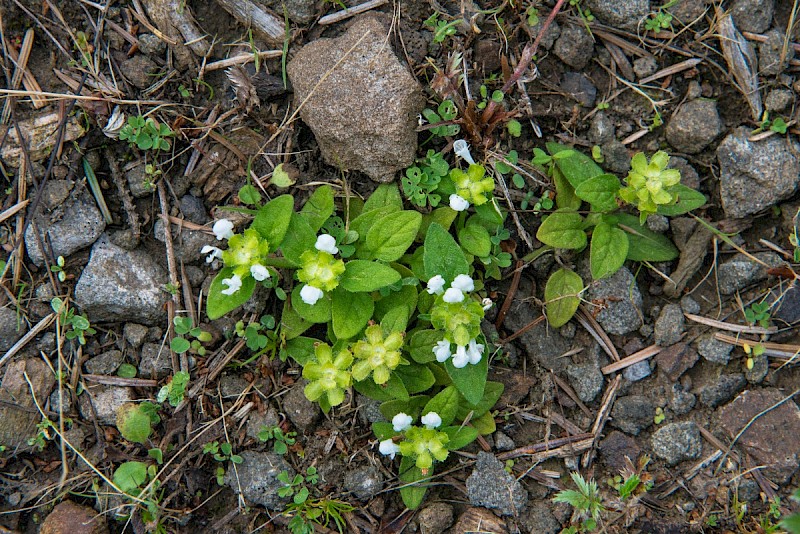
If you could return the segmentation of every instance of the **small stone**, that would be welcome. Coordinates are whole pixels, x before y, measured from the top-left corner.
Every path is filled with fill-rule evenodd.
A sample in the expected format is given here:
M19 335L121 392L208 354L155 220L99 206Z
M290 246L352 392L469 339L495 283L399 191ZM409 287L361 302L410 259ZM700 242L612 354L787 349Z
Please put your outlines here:
M760 497L760 488L755 480L748 478L738 478L737 496L741 502L751 503Z
M661 311L655 323L654 330L654 335L655 343L663 348L674 344L680 341L684 330L685 324L683 312L678 304L667 304Z
M599 443L599 452L602 462L609 467L612 472L618 472L622 470L626 467L626 458L635 464L641 452L641 448L633 438L615 430Z
M702 336L697 343L697 351L703 358L711 362L723 365L727 365L730 359L730 355L733 349L733 345L725 343L716 339L713 334Z
M774 9L774 0L734 0L730 9L736 28L740 31L756 33L763 33L770 27L772 20Z
M497 451L503 452L512 450L516 448L516 444L509 436L499 430L494 433L495 447Z
M780 299L776 305L771 309L771 316L773 320L777 320L790 325L800 321L800 288L797 284L793 284L787 289L782 289L775 293L775 297Z
M307 380L300 380L293 386L283 400L283 409L289 419L296 428L301 432L305 432L311 429L318 419L321 413L319 406L305 398L304 390Z
M680 170L681 178L681 184L694 189L698 189L700 186L700 181L699 176L696 170L688 161L683 158L675 156L671 156L667 168ZM693 219L689 219L693 225L698 224ZM674 222L676 219L672 219Z
M744 254L739 253L719 266L717 275L719 291L724 295L730 295L756 282L766 279L768 276L767 267L777 267L783 263L782 259L774 252L760 252L752 255L768 266L766 267L754 261Z
M643 430L652 425L655 414L655 407L650 399L646 397L638 395L632 395L618 398L614 404L611 414L611 425L619 429L628 434L637 435Z
M198 224L203 225L209 221L209 216L201 199L197 197L188 194L181 197L180 204L180 209L186 220Z
M380 411L381 402L369 398L363 395L356 393L356 402L358 409L359 418L364 424L369 425L376 422L385 422L386 420Z
M615 127L613 122L604 111L600 111L594 115L587 135L590 142L597 145L601 145L609 142L613 140L615 135Z
M593 107L596 99L597 90L590 80L584 74L573 72L565 72L562 77L560 86L561 90L569 95L576 100L583 106L589 108Z
M642 325L642 297L634 277L626 267L623 267L612 276L592 283L587 291L589 300L594 301L600 301L604 303L604 307L597 316L597 320L608 334L622 335L635 331Z
M68 499L58 504L45 519L39 530L39 534L105 534L109 532L104 515L99 515L91 508L80 505Z
M594 46L594 40L587 30L581 25L577 25L567 24L562 28L560 37L556 40L553 51L557 57L561 59L567 65L577 70L582 70L589 62L593 54Z
M258 434L264 429L270 429L280 425L280 417L275 409L270 406L264 414L257 412L251 412L248 416L246 427L246 435L254 439L259 439Z
M793 400L786 400L787 393L771 388L743 391L734 401L718 410L720 425L731 438L738 437L737 446L742 448L753 458L755 465L765 466L764 473L769 479L784 485L792 476L797 469L800 458L800 410Z
M91 385L86 387L84 394L80 395L78 399L80 411L83 418L90 421L94 419L96 413L96 419L99 424L112 426L116 425L116 417L118 409L125 404L135 400L135 395L132 387Z
M245 379L237 375L230 375L226 374L221 377L219 386L220 388L220 393L223 399L234 399L239 397L247 388L249 384Z
M752 368L748 368L745 366L744 376L747 381L752 384L760 384L766 377L769 370L769 363L767 355L763 353L759 355L750 355L753 363Z
M647 56L645 57L641 57L634 60L633 69L638 79L640 79L650 76L656 72L658 68L658 64L654 56Z
M635 32L638 28L641 21L648 16L651 10L649 0L587 0L585 4L596 18L601 22L612 27L629 30Z
M438 502L425 506L419 513L416 518L419 528L420 534L440 534L446 531L453 524L454 520L453 507L446 503Z
M169 376L172 372L172 365L169 350L158 343L146 343L142 346L139 365L139 374L145 378L152 378L161 380Z
M794 99L794 93L788 89L772 89L767 95L764 101L764 105L767 111L778 113L782 112L788 108L792 103Z
M649 230L659 233L666 233L669 229L669 219L665 216L657 214L652 214L648 216L646 223Z
M136 198L142 198L150 195L154 193L155 189L151 184L149 178L146 176L144 164L137 164L130 168L126 167L125 174L128 186L132 195Z
M766 41L758 43L759 58L758 62L760 73L765 76L776 76L785 70L789 63L794 57L794 48L790 45L784 52L785 35L776 29L766 32Z
M700 304L690 296L686 295L681 298L680 303L681 308L685 314L699 314L701 310Z
M384 478L380 471L375 466L365 466L353 470L349 470L345 473L343 483L344 489L353 493L358 500L362 501L366 501L372 498L382 490Z
M657 457L662 458L670 467L686 460L694 460L700 457L702 450L702 438L696 424L690 421L675 423L670 423L660 428L653 433L652 442L653 451Z
M714 408L732 399L736 394L744 389L747 384L745 377L739 373L733 374L724 374L703 387L699 393L700 401L703 405Z
M333 39L316 39L297 52L286 68L294 89L295 102L299 106L302 102L301 117L314 133L323 156L328 163L345 169L362 171L376 181L392 181L396 172L413 164L417 147L417 115L422 111L425 101L420 86L394 54L385 39L386 29L374 18L368 16L357 19L343 36Z
M146 56L153 56L160 57L166 52L166 44L162 39L151 33L143 33L138 35L139 45L140 52Z
M127 79L138 89L144 89L148 87L156 81L155 75L159 72L159 66L146 55L142 54L137 54L131 58L125 60L120 63L120 70L123 75Z
M751 129L746 127L740 127L726 137L717 149L717 155L720 165L720 191L723 208L727 217L739 218L754 214L794 194L800 180L800 144L784 136L773 136L753 143L749 139Z
M690 412L696 404L696 396L690 392L684 391L682 387L678 384L673 384L669 406L670 410L677 415L684 415Z
M673 14L673 24L677 22L685 26L691 23L703 15L707 8L705 0L683 0L669 8L669 13Z
M508 531L504 520L499 518L488 509L480 507L468 507L462 514L451 531L455 533L466 533L479 532L482 534L506 534Z
M173 225L169 225L173 229L172 236L175 257L178 262L185 263L196 262L202 259L205 260L206 256L200 252L203 247L210 244L213 240L203 231L177 227ZM154 234L157 240L161 242L165 242L165 226L162 220L158 219L154 225Z
M685 372L693 367L698 359L698 353L691 346L686 343L677 343L662 350L655 358L655 360L660 372L664 373L671 382L676 382Z
M563 372L569 363L569 359L560 357L570 349L570 343L558 331L550 328L545 323L540 323L527 331L520 336L519 340L524 350L531 362L554 372ZM522 328L532 320L529 306L515 303L510 309L506 317L505 324L510 331L516 331Z
M301 25L311 22L316 16L316 0L283 0L287 15L290 20Z
M527 502L528 493L515 478L505 471L502 463L493 455L479 451L474 470L466 482L468 497L472 506L481 506L492 509L496 509L500 514L505 516L516 515L523 509Z
M651 375L651 370L649 362L645 361L641 361L626 368L623 372L623 377L630 382L637 382Z
M561 33L561 26L554 19L541 39L540 46L547 50L551 49ZM530 27L531 35L539 36L545 19L541 18L537 24L537 25Z
M134 349L139 349L145 341L148 331L147 327L136 323L126 323L123 327L123 336L130 346Z
M602 391L604 383L604 377L599 367L594 363L588 363L590 364L570 365L566 371L570 384L582 402L587 403L592 402L598 394Z
M72 405L71 396L68 390L64 389L60 391L56 387L49 397L50 410L54 412L62 412L66 414L72 411Z
M519 520L520 524L524 527L526 532L540 534L557 534L563 530L560 522L555 518L548 504L543 502L534 502L526 508Z
M277 492L286 485L277 478L281 472L286 471L290 480L294 478L296 472L283 457L269 452L258 452L246 450L239 453L242 459L242 463L238 464L235 469L231 468L227 469L224 481L236 494L241 494L248 502L261 505L269 510L282 511L289 502L288 497L280 497Z
M2 369L4 373L0 389L0 444L4 445L10 451L27 451L31 449L27 443L28 439L34 437L38 432L36 426L42 419L36 407L36 402L41 402L48 397L55 383L55 379L50 367L39 358L18 359L18 357L7 362Z
M716 102L711 100L697 99L686 103L675 112L667 125L666 132L667 140L676 150L690 154L695 154L700 152L710 144L722 131L722 122L718 114Z
M112 350L103 353L88 360L85 364L86 371L91 374L104 375L113 375L124 361L124 357L122 352L118 350Z
M0 308L0 352L8 351L24 334L27 330L27 324L19 317L15 311L6 307Z
M631 156L626 146L617 140L613 140L601 146L605 162L604 164L605 168L614 173L623 174L627 173L630 169Z

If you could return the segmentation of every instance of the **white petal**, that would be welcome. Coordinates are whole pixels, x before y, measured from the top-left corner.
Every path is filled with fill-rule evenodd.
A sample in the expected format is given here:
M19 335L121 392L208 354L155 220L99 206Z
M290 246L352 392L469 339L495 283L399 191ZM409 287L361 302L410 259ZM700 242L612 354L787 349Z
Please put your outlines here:
M300 296L303 302L309 305L314 305L324 295L323 291L318 288L309 285L305 285L300 292Z
M466 210L469 206L469 202L461 196L455 194L451 194L449 198L449 204L452 210L460 212Z
M438 427L442 424L442 420L440 416L435 412L430 412L421 417L421 423L429 429L433 429Z
M474 365L480 362L483 355L484 345L477 343L474 339L470 341L467 350L467 354L469 363Z
M471 155L469 150L469 146L466 141L462 139L459 139L453 142L453 149L455 154L465 160L469 165L475 164L475 162Z
M481 303L484 311L487 311L492 308L493 304L493 301L489 298L488 297L483 299Z
M396 454L401 450L398 445L394 443L392 439L388 439L380 442L379 447L379 451L382 455L387 456L394 460Z
M452 361L454 368L462 368L466 366L469 361L468 357L466 353L466 348L463 346L458 346L456 353L453 357Z
M433 349L436 359L440 363L444 362L451 357L452 354L450 350L450 342L446 340L440 340L437 344Z
M222 280L222 285L228 286L228 289L222 290L221 293L225 295L232 295L240 289L242 285L242 278L238 275L234 274L231 278L225 279Z
M410 427L413 421L412 417L402 412L395 415L392 419L393 428L395 432L400 432L404 431Z
M464 301L464 295L460 289L454 288L451 287L444 292L443 298L444 302L451 303L458 303Z
M430 294L441 294L444 289L445 279L440 275L436 275L430 279L427 283L427 292Z
M212 263L216 259L222 257L222 250L214 246L206 245L201 250L201 254L208 254L206 259L206 263Z
M271 277L268 269L264 265L256 264L251 266L250 270L251 274L256 281L263 281Z
M339 250L336 246L336 242L335 238L328 234L322 234L318 236L314 247L318 250L327 252L333 255L337 254Z
M459 274L454 280L451 285L451 287L461 290L463 292L468 293L474 290L474 281L469 276L464 274Z
M212 230L215 235L217 240L229 239L234 235L233 231L234 225L230 220L226 219L220 219L214 223Z

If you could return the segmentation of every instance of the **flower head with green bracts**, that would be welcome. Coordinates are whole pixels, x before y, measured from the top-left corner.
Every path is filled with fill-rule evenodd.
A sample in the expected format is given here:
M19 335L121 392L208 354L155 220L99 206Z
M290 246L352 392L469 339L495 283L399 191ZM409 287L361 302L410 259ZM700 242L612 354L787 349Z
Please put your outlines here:
M491 199L495 184L492 178L486 176L486 170L482 165L476 164L471 164L466 172L456 168L450 171L450 177L456 189L456 196L470 204L479 206ZM451 197L451 205L454 203Z
M327 243L324 246L327 250L322 250L318 240L317 250L307 250L300 257L302 266L298 273L298 279L307 285L301 289L301 297L305 303L313 305L323 296L323 292L335 289L339 283L339 277L345 272L345 266L343 261L334 257L328 250L331 250Z
M649 163L644 153L638 153L632 158L630 170L626 180L627 186L619 190L619 196L627 203L636 205L640 212L640 217L643 222L648 215L656 213L658 206L673 204L677 199L677 195L669 191L671 187L679 184L681 178L680 173L677 169L667 169L670 157L665 151L659 151L654 154Z
M348 349L344 349L338 352L334 358L332 347L324 343L318 343L315 348L315 361L310 361L304 366L302 376L309 381L304 390L305 395L310 401L319 403L323 411L327 413L332 406L340 405L344 400L345 390L350 387L352 380L350 368L354 358Z
M382 326L376 324L365 328L365 339L355 343L352 348L354 356L358 361L353 365L352 376L357 381L365 380L371 374L375 383L379 385L385 384L389 380L391 371L403 364L409 364L406 360L402 358L400 350L403 344L403 335L398 332L393 332L384 337Z
M474 281L467 275L457 275L447 290L444 289L444 279L440 276L434 276L428 283L428 292L437 296L430 312L432 325L437 329L444 332L444 339L432 348L438 362L443 363L452 357L453 367L462 368L468 364L476 364L480 362L483 354L484 346L476 341L481 332L480 325L485 313L483 305L468 295L474 288ZM451 349L452 344L457 346L454 354Z
M416 467L426 474L433 465L433 460L442 461L447 460L448 454L448 450L446 446L449 441L449 437L445 432L441 432L431 427L433 425L427 425L424 429L416 426L412 426L405 431L405 439L398 444L399 453L406 457L414 457Z
M222 293L228 295L233 295L241 288L243 279L250 276L259 281L263 281L270 277L270 272L265 266L269 250L269 243L254 228L249 228L241 234L232 234L232 227L225 226L226 233L218 233L218 240L220 235L228 239L228 249L223 251L211 246L203 247L202 253L211 253L208 261L221 257L226 267L231 268L233 272L230 278L223 279L221 283L227 287ZM228 222L223 220L215 224L215 234L220 222Z

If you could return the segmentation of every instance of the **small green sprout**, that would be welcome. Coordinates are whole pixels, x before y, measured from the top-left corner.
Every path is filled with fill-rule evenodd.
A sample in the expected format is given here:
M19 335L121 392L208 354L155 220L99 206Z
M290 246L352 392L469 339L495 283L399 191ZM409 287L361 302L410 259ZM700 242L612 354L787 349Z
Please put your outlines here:
M190 351L201 356L205 356L206 350L202 343L211 341L212 337L210 333L198 327L193 326L193 320L189 317L176 316L173 320L176 336L172 341L170 345L171 349L176 353L181 354Z
M768 328L771 319L770 308L770 304L765 301L763 302L755 302L749 307L744 310L745 319L749 324L753 325L757 324L764 328Z
M85 345L86 341L85 336L96 334L96 329L92 328L88 319L85 314L76 314L74 309L69 307L65 301L58 297L54 297L51 301L51 307L59 316L60 321L67 329L64 335L68 340L77 339L81 345Z
M176 407L183 401L190 378L189 372L180 371L175 373L170 382L162 387L157 395L157 401L161 403L167 400L171 406Z
M442 43L449 37L456 33L460 20L454 20L450 22L439 20L439 12L434 12L429 18L425 20L423 24L433 29L434 33L434 42L438 43Z
M274 440L273 449L274 452L279 455L284 455L288 453L288 447L295 444L297 433L295 432L290 432L284 433L282 429L278 426L270 427L263 426L258 433L258 439L263 442Z
M57 273L57 277L60 282L64 282L66 279L66 273L64 270L65 260L63 256L58 256L56 261L56 265L50 266L50 272Z
M573 507L578 518L588 521L592 521L596 525L605 509L596 481L592 480L586 481L578 472L572 472L570 475L578 490L563 490L559 492L554 496L553 501L559 503L567 503ZM587 530L593 530L594 528L584 522L584 525L588 527Z
M119 133L119 139L123 141L128 141L131 146L135 146L142 150L166 151L170 149L170 144L166 139L175 135L171 128L165 123L159 123L150 117L146 119L142 116L129 116L126 124Z

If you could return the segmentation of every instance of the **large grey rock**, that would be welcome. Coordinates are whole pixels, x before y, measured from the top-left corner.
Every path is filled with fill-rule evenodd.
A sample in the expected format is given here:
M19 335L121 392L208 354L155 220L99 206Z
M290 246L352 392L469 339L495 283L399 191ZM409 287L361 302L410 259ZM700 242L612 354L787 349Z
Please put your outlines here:
M67 257L73 253L94 243L105 229L106 224L91 194L83 187L69 191L69 186L65 180L57 180L46 185L43 206L39 209L33 223L28 226L24 238L28 255L37 266L42 266L45 261L36 238L37 228L42 243L46 248L48 241L52 246L54 258L61 256ZM63 193L67 194L61 199Z
M738 253L718 267L718 285L720 293L724 295L730 295L756 282L766 279L768 275L768 268L754 261L744 254ZM761 252L753 255L769 267L777 267L783 262L775 252Z
M699 396L701 403L709 407L716 407L730 400L739 392L743 390L747 383L743 374L737 373L731 374L724 374L714 379L700 389Z
M731 12L736 28L740 31L759 33L766 31L771 25L775 4L774 0L735 0L730 7Z
M720 191L723 208L727 217L739 218L754 214L790 196L796 191L800 177L800 144L783 136L773 136L757 142L748 141L751 130L746 127L740 127L724 139L717 149L717 155L720 165Z
M106 321L134 321L146 324L156 324L165 318L164 304L170 295L162 289L168 282L167 272L154 259L151 255L141 250L128 251L113 244L105 235L93 247L90 259L75 288L75 300L79 307L89 318L91 322Z
M10 308L4 307L0 309L0 352L8 351L22 336L27 329L26 324L18 314Z
M653 451L656 456L664 460L670 466L675 465L685 460L693 460L699 458L702 452L702 439L697 425L691 421L671 423L664 426L653 433L652 440Z
M678 151L690 154L695 154L700 152L708 146L722 131L723 125L717 110L716 102L711 100L697 99L686 103L673 114L666 128L666 139Z
M242 458L242 463L235 465L231 463L226 472L224 482L237 494L241 494L248 503L258 504L263 506L269 510L282 511L289 502L288 497L280 497L277 492L285 486L277 477L282 471L286 471L290 480L294 478L295 472L289 463L282 457L276 454L267 452L258 452L246 450L239 453Z
M592 283L587 292L589 300L603 302L604 307L597 316L597 320L608 334L622 335L636 330L642 326L642 297L635 279L626 267L623 267L612 276Z
M643 18L647 17L650 12L650 5L649 0L587 0L585 4L597 18L599 21L612 27L635 31Z
M397 171L410 166L414 161L417 145L417 116L424 106L424 100L419 85L391 51L386 39L387 30L372 17L357 20L344 35L335 39L318 39L303 47L286 67L294 88L296 106L302 104L301 117L313 131L325 160L330 164L345 169L362 171L377 181L391 181Z
M528 493L516 479L504 470L503 464L493 455L485 452L479 452L474 470L466 482L468 497L472 505L495 509L502 515L517 515L527 503Z
M562 29L560 37L556 41L553 50L557 57L572 68L579 70L583 69L589 62L592 56L594 47L594 41L592 37L583 25L574 24L567 24Z

